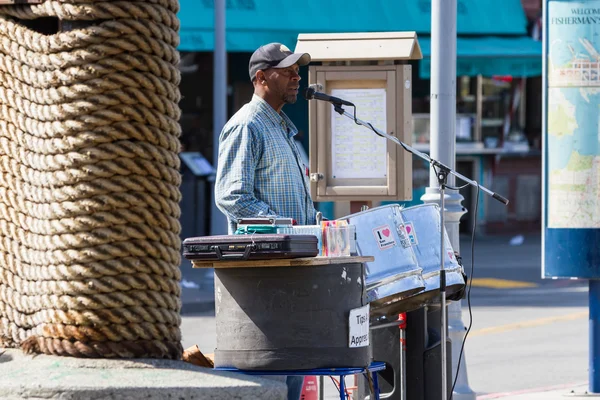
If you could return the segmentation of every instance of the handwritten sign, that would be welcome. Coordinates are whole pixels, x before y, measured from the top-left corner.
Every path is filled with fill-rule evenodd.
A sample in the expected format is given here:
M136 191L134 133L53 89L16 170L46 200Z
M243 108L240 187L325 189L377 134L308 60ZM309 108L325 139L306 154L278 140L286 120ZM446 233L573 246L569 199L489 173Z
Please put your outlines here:
M352 348L365 347L369 346L369 304L365 305L365 306L351 310L349 318L349 347Z

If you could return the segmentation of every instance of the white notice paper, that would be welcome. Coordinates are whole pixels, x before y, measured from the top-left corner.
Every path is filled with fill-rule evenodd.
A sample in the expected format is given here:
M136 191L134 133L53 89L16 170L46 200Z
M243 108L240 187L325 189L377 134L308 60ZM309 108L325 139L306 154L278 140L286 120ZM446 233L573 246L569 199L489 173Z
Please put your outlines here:
M369 304L364 306L350 311L349 322L349 348L365 347L369 346Z
M367 178L371 179L386 178L387 174L387 141L368 128L356 124L352 119L332 111L332 175L333 179L344 178ZM375 88L371 89L332 89L331 95L355 103L357 112L357 118L370 123L379 130L387 132L386 121L386 92L384 88ZM348 113L353 114L354 107L343 106Z

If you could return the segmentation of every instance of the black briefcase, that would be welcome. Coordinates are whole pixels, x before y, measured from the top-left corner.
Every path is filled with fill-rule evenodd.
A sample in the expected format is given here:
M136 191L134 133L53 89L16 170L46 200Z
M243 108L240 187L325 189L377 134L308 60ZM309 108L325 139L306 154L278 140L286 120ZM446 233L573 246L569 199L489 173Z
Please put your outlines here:
M317 237L313 235L264 234L248 234L246 235L220 235L188 238L183 241L183 255L187 260L249 260L314 257L319 254Z

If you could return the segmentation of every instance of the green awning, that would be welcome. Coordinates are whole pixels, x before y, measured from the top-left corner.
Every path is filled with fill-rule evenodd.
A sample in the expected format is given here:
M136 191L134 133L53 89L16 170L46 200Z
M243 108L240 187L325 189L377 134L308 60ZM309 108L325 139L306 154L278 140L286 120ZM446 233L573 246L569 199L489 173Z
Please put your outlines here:
M226 0L227 5L226 20L227 31L226 36L227 50L231 52L251 52L261 45L270 42L281 42L294 49L298 33L308 33L415 31L420 35L429 35L431 30L431 0L377 0L344 2L339 0L306 0L301 3L295 3L288 0ZM459 35L525 35L527 23L520 0L458 0L457 13L457 31ZM179 49L183 51L212 51L214 43L214 0L180 0L181 42Z
M478 75L489 76L496 75L522 77L542 76L542 43L526 36L519 37L481 37L457 38L457 76L474 76ZM431 63L431 41L429 37L420 37L419 42L424 57L419 64L419 76L424 79L429 79Z

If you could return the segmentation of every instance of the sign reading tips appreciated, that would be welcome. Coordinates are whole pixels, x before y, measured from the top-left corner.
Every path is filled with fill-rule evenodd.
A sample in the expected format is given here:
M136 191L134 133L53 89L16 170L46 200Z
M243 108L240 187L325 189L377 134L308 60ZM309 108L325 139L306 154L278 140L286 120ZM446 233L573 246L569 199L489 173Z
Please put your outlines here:
M349 347L352 348L365 347L369 346L369 304L365 305L365 306L351 310L349 318Z

